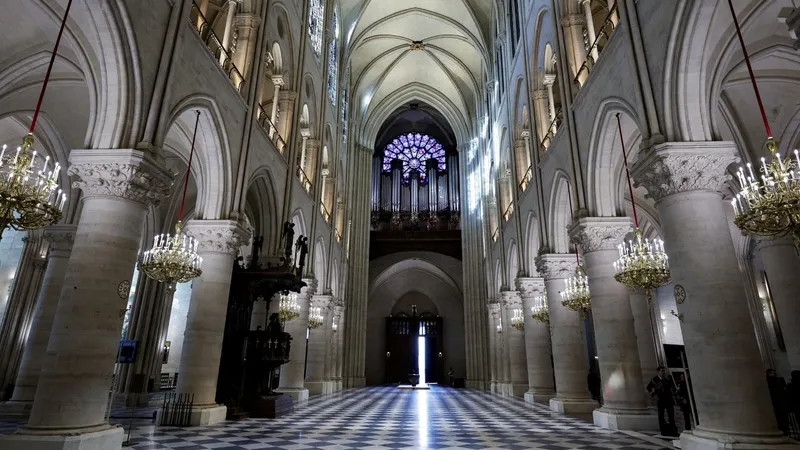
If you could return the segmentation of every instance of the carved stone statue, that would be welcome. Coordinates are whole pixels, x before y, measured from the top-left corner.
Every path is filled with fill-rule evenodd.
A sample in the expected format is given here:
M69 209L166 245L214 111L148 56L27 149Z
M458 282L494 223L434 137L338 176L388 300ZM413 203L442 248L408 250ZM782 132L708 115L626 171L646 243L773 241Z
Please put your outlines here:
M251 259L251 264L257 264L262 250L264 240L263 236L259 236L254 238L252 246Z
M274 313L270 315L266 331L269 333L281 333L282 331L278 313Z
M288 221L284 223L282 236L284 244L284 252L287 259L292 256L292 246L294 242L294 224Z
M298 273L301 274L303 273L303 269L305 265L305 261L308 251L308 238L301 236L298 240L299 250L298 269Z

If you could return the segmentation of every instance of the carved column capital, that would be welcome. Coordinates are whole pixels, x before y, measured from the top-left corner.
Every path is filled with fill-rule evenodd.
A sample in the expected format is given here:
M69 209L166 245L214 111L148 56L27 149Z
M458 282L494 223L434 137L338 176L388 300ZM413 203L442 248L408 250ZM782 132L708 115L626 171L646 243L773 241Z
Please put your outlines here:
M316 139L312 139L308 138L306 142L306 149L310 151L312 150L316 150L320 148L320 141Z
M545 89L538 89L533 91L533 96L534 100L547 100L548 98L548 91Z
M546 87L551 88L554 84L556 80L556 74L545 74L543 78L543 83ZM545 90L546 95L547 94L547 90Z
M296 101L297 97L297 92L288 90L284 90L282 89L279 93L279 102L292 103Z
M648 192L647 196L658 202L670 195L689 191L700 190L721 192L728 181L732 178L727 171L727 166L740 161L734 142L721 142L687 142L658 144L641 153L631 171L635 186L644 186Z
M565 279L574 276L577 268L577 263L575 255L571 254L544 254L536 257L535 262L538 273L543 277L545 281L556 279Z
M186 234L195 238L199 241L198 253L220 253L232 255L236 254L241 246L245 245L249 239L250 233L242 224L236 221L226 220L190 220L184 229Z
M282 87L284 86L284 82L283 77L282 75L273 75L271 78L272 82L275 87ZM279 101L280 99L280 93L279 91Z
M526 143L524 139L518 139L514 141L513 146L516 149L525 149L526 147Z
M314 278L303 278L302 281L306 283L306 286L301 288L301 292L300 292L299 296L306 297L311 297L315 293L318 286L317 280Z
M586 26L586 21L585 16L581 14L567 14L562 17L561 21L561 25L565 27L578 26Z
M74 225L55 225L50 227L45 228L43 232L44 239L49 242L49 255L52 256L69 257L74 243L75 235L78 227Z
M145 205L158 204L162 198L168 196L173 182L173 175L156 161L148 152L131 149L116 149L114 150L72 150L69 157L70 165L67 173L75 179L71 187L82 189L84 199L95 197L118 197L128 199Z
M332 297L329 295L313 295L311 299L310 307L319 307L324 311L329 309L332 305Z
M261 21L261 17L256 14L252 14L244 13L242 14L238 14L234 17L233 26L237 28L256 28L260 25Z
M600 250L615 250L622 241L626 235L633 231L632 223L632 219L625 217L590 217L577 219L571 226L569 230L569 235L581 248L584 253L588 253Z
M516 278L516 286L522 298L532 298L545 293L545 278L537 277Z
M508 309L516 309L522 307L522 300L519 291L503 291L500 293L501 297L501 301L503 306Z
M487 309L490 315L495 318L499 317L500 311L500 303L496 301L492 301L487 304Z

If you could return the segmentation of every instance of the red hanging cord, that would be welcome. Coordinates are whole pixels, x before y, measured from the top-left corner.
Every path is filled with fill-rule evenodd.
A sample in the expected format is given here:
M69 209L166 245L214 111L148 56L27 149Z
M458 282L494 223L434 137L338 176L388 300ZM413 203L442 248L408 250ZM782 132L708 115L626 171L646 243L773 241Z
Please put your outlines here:
M65 10L60 28L51 57L40 94L32 120L29 130L29 134L33 134L36 125L43 100L46 91L57 52L63 33L72 2L72 0L69 0Z
M736 14L731 0L728 0L729 7L733 18L738 38L744 57L754 91L768 138L772 137L771 129L767 117L755 76L751 64L748 52L747 51Z
M625 148L621 125L620 113L616 113L616 118L618 123L618 127L619 135L624 161L628 186L632 205L635 226L638 230L638 217L636 207L635 199L633 191L627 156Z
M179 221L182 221L186 196L188 189L188 184L195 146L196 137L199 123L200 111L196 111L196 120L195 127L193 135L191 148L189 161L184 182L184 187L181 204L179 216Z

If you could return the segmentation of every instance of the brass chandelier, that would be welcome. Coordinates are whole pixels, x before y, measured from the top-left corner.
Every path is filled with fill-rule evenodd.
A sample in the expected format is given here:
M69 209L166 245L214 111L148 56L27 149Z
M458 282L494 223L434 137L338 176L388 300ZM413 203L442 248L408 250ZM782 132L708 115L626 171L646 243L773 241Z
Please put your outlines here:
M188 165L184 182L184 188L178 221L175 227L175 234L160 234L155 236L153 248L143 253L140 267L145 273L150 278L163 283L167 283L167 289L173 292L176 284L186 282L198 277L202 274L202 258L197 253L198 242L194 238L184 234L182 222L190 172L194 152L200 113L196 111L196 121Z
M562 300L562 305L571 310L581 313L581 316L585 318L587 313L591 308L590 294L588 282L588 278L585 274L580 264L580 260L577 248L576 249L576 258L577 262L576 275L565 280L566 285L565 290L560 292Z
M531 309L531 315L533 319L543 323L549 323L549 314L546 290L545 293L541 295L534 297L534 303Z
M663 242L660 238L651 240L643 238L639 225L635 201L621 126L620 115L618 112L616 116L620 140L633 212L635 228L635 235L634 240L619 244L619 259L613 264L616 272L615 279L626 286L645 289L648 302L652 301L652 289L668 284L671 279L667 253L666 255Z
M515 308L512 311L511 323L512 327L518 330L524 330L524 315L522 309Z
M282 293L280 297L279 308L278 314L280 322L285 325L286 322L296 319L299 315L299 305L298 305L294 294L286 293Z
M734 211L734 222L743 232L763 236L782 236L791 234L796 248L800 250L800 171L800 156L798 150L794 150L794 159L782 157L778 152L779 144L773 137L747 50L741 32L740 26L732 4L729 0L729 6L739 41L748 70L750 79L760 111L767 138L764 148L770 153L770 162L761 157L760 177L756 175L751 164L746 163L747 171L740 167L737 176L741 189L731 201Z
M313 329L319 328L323 324L324 318L321 307L312 307L309 309L308 328Z
M51 169L49 166L50 156L38 155L34 149L34 132L61 39L72 2L71 0L67 4L30 126L28 134L24 137L22 145L14 150L7 151L8 147L4 144L0 153L0 238L7 227L16 230L33 230L47 227L61 220L67 195L57 185L61 167L56 161Z

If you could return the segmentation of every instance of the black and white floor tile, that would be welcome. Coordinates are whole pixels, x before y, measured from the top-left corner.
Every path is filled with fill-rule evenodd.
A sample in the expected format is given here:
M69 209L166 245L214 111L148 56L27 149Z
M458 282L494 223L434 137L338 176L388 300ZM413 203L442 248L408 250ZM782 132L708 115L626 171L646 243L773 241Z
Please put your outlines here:
M624 434L600 429L581 420L558 415L541 406L527 404L519 400L499 397L483 392L437 388L427 391L412 391L386 387L375 387L342 392L312 399L296 407L294 413L279 419L252 419L225 423L210 427L176 428L134 424L129 446L136 449L180 449L185 450L208 449L238 450L251 449L452 449L527 449L532 448L556 450L581 449L659 450L667 448Z

